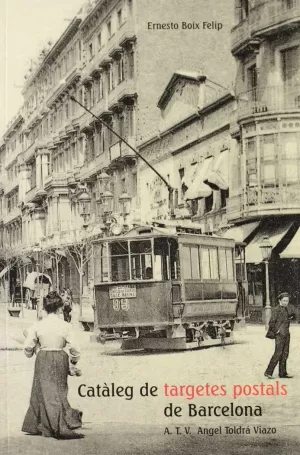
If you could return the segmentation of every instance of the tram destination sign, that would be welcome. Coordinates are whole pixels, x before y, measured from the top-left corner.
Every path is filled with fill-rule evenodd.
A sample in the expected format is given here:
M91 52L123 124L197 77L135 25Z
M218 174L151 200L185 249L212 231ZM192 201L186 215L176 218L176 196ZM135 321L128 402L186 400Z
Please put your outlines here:
M109 291L109 297L110 299L127 298L136 298L136 285L121 285L117 286L110 286Z

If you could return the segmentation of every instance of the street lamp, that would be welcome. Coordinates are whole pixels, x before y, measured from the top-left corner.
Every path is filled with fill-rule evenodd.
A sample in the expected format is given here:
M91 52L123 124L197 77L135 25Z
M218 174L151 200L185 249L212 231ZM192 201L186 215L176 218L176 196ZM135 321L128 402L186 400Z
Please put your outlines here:
M83 219L83 227L85 228L87 227L90 216L91 208L91 199L89 195L85 189L78 197L79 208L79 212Z
M113 194L109 191L108 190L104 192L102 196L103 211L104 215L107 215L112 213L113 209Z
M265 320L266 328L268 328L268 326L271 316L271 306L270 302L269 283L269 261L271 256L272 250L272 245L270 241L269 237L265 236L262 241L260 245L262 255L262 259L265 264L265 273L266 293L265 314Z
M125 190L119 198L119 203L120 201L122 215L125 216L129 214L130 213L131 205L131 198Z
M105 191L107 186L107 184L110 179L110 175L108 175L103 169L100 174L97 176L98 182L98 189L99 195Z

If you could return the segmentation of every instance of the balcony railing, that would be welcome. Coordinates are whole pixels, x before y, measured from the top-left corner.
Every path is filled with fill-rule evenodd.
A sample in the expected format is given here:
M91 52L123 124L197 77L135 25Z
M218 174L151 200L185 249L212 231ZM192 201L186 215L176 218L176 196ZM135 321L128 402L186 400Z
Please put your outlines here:
M44 182L44 186L45 190L47 188L59 186L59 187L68 185L67 184L67 172L62 172L58 173L53 173L45 178Z
M283 112L300 111L300 84L293 85L285 85L271 86L260 89L255 89L239 94L237 98L238 102L238 119L246 116L258 114L264 114L276 112Z
M250 27L248 19L246 19L238 24L232 29L231 36L231 45L232 49L236 49L237 48L244 42L248 39L250 38Z
M255 212L274 212L283 214L288 213L298 213L300 206L300 182L285 186L279 186L255 188L248 188L246 191L244 214Z
M292 23L300 20L300 0L268 0L263 3L259 4L250 11L250 21L251 35L257 36L261 33L264 33L268 28L276 26L281 26L287 23Z

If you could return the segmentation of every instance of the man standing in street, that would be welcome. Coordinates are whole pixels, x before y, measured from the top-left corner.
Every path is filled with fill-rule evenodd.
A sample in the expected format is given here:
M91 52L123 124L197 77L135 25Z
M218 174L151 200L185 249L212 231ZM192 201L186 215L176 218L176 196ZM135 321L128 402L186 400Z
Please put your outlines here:
M269 322L269 329L266 335L266 338L275 339L275 351L264 374L269 379L273 379L273 371L279 362L279 378L293 378L287 372L286 365L289 354L290 336L289 330L290 320L295 319L295 314L294 310L289 303L289 294L285 292L278 295L279 304L273 309L271 318Z

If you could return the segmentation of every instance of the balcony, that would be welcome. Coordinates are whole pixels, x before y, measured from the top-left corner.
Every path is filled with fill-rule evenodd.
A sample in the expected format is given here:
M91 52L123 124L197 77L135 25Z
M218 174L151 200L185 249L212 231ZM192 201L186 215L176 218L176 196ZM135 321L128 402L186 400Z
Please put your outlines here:
M243 212L244 216L280 215L293 214L298 214L300 207L300 182L286 186L282 186L247 188L245 196L245 206Z
M67 173L65 172L61 172L59 173L53 173L45 178L44 182L44 186L45 190L51 188L59 187L60 188L66 188L67 186Z
M266 36L275 32L276 34L280 31L287 30L298 25L300 21L300 0L268 0L263 3L258 5L251 10L250 15L250 20L251 36L258 37Z
M10 180L8 178L4 187L4 190L5 194L8 194L14 190L19 186L19 181L18 176L17 178Z
M32 188L27 192L26 191L25 199L24 203L27 204L33 202L37 202L41 200L46 194L45 190L41 188L37 188L36 186Z
M134 151L129 148L126 144L120 141L118 141L118 142L111 146L110 149L110 167L118 167L119 165L123 166L124 162L131 162L135 161L137 156ZM135 141L133 137L127 139L127 142L134 147L135 147Z
M132 42L136 40L135 24L133 20L129 18L127 18L127 19L120 27L110 38L108 43L110 47L109 48L109 53L112 53L116 45L123 47Z
M238 121L245 117L254 116L264 116L276 113L294 113L292 112L300 113L300 84L293 85L285 85L271 86L260 89L255 89L239 94L237 98L238 105L237 112Z
M33 141L27 148L24 152L23 157L24 162L26 162L31 159L34 155L35 151L35 141Z
M236 54L243 44L244 43L248 40L249 40L251 35L250 30L250 25L249 23L248 18L238 24L232 29L231 34L231 47L233 54Z
M134 79L128 79L121 82L110 91L108 95L108 106L110 110L115 105L124 101L125 105L128 100L132 101L135 99L137 90L136 87L136 83Z
M3 223L6 224L10 223L10 222L19 217L21 217L21 212L19 208L17 207L16 207L10 211L10 212L3 216Z

